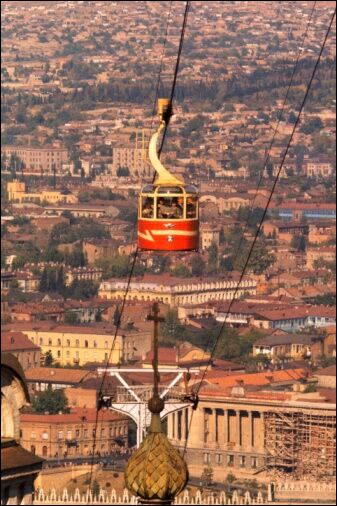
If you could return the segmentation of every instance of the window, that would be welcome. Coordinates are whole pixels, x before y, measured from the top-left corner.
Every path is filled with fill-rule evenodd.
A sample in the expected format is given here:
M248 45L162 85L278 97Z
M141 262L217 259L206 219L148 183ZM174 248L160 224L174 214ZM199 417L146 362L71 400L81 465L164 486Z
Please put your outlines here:
M254 470L255 469L257 468L257 464L258 460L257 457L252 457L251 460L251 466Z
M189 219L193 219L197 217L197 198L195 197L188 197L186 203L186 218Z
M43 338L39 338L39 344L42 345L43 345Z
M222 454L216 454L215 456L215 460L216 464L220 465L222 462Z
M84 429L84 438L88 438L88 429Z
M208 453L204 453L204 464L210 464L210 454Z
M84 344L85 348L88 348L88 339L87 341L86 339Z
M105 348L108 348L108 341L105 341Z
M32 432L31 435L31 439L36 439L36 432Z
M43 446L42 449L42 456L44 457L48 456L48 450L47 446Z
M57 357L60 358L61 356L61 352L59 349L57 352Z
M242 468L246 467L246 457L244 456L240 456L240 461L239 459L240 465L241 469Z
M62 440L63 438L63 431L58 431L58 440Z
M231 454L227 455L227 464L229 467L233 467L234 465L234 455L229 455Z
M159 197L157 207L157 217L160 219L179 219L183 218L183 199L175 197L171 198L163 197Z
M101 430L101 437L104 437L105 435L105 430L103 427Z
M57 339L57 345L60 346L61 346L61 339Z
M43 432L42 435L42 439L46 440L49 439L49 435L48 432Z
M36 452L36 448L33 444L30 448L31 453L32 453L34 456Z
M96 348L97 348L97 343L95 340L93 343L93 347Z
M48 340L48 345L52 346L52 340L50 337Z
M77 338L75 343L76 347L79 347L79 338L78 340Z
M154 199L151 197L143 197L142 206L142 218L154 219Z
M73 431L69 430L67 432L67 439L72 439L72 432Z
M67 347L70 347L70 341L68 338L66 342L67 342Z

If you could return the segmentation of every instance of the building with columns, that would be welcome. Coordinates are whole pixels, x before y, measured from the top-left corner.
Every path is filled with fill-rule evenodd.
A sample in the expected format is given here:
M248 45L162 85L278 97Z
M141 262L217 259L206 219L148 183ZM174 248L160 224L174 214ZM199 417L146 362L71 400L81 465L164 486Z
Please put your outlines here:
M20 441L20 409L29 403L29 396L26 384L23 370L18 361L13 355L5 353L1 353L1 504L12 505L27 504L33 504L34 482L42 467L43 459L32 454L21 446Z
M215 378L200 390L200 399L196 412L189 408L168 415L168 435L173 444L184 452L186 447L186 458L191 476L200 478L204 468L209 467L213 468L215 480L222 481L229 472L243 478L265 478L284 472L289 478L302 479L309 479L313 477L318 481L333 481L335 476L336 441L335 437L336 417L335 413L336 405L327 392L319 389L314 393L306 394L304 382L305 370L292 370L266 373L227 376L228 380L222 382ZM263 386L263 375L266 379ZM225 385L235 385L229 388Z
M136 278L130 283L128 291L127 300L144 301L159 301L170 305L170 307L177 307L182 304L195 304L212 301L230 300L233 298L237 284L239 280L239 273L231 273L223 277L203 277L202 279L196 278L181 278L168 275L146 275L142 278ZM122 300L126 291L127 282L117 278L112 278L102 282L99 289L99 297L111 300ZM241 282L236 297L238 298L244 295L256 295L257 281L246 276Z

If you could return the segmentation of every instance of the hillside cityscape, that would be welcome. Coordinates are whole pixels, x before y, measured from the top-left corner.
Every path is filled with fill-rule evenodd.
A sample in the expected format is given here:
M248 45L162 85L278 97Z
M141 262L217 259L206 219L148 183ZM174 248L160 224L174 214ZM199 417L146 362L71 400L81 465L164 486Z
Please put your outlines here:
M1 504L192 504L296 504L334 504L336 486L336 51L335 1L267 1L5 1L1 5ZM183 222L189 235L198 234L198 247L177 248ZM174 185L160 184L159 165L176 177ZM159 97L171 97L173 115L161 113ZM160 122L164 130L158 155L154 151ZM145 229L162 218L166 232ZM153 242L153 247L143 248L139 237ZM159 236L167 237L165 248L157 247Z

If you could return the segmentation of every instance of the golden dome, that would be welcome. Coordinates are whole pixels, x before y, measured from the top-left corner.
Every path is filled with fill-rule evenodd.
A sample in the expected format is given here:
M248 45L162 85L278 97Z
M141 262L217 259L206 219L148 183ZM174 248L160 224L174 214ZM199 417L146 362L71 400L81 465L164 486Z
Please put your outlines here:
M181 455L172 445L165 434L162 431L159 415L153 413L151 422L150 433L129 460L125 470L125 479L126 485L130 492L144 500L156 503L163 503L173 501L176 496L184 489L188 480L188 471L187 466Z

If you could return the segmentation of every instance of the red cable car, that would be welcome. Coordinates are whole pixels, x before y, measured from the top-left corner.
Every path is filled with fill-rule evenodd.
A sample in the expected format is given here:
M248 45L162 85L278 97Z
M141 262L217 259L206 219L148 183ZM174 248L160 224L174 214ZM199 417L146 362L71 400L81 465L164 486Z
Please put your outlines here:
M138 247L142 250L167 251L197 251L199 246L199 214L198 193L196 187L186 184L181 180L171 174L161 163L157 154L157 140L162 130L168 123L172 113L170 100L164 99L158 99L158 110L161 122L157 132L152 136L149 146L149 158L157 173L155 183L146 185L142 189L139 197L138 218Z

